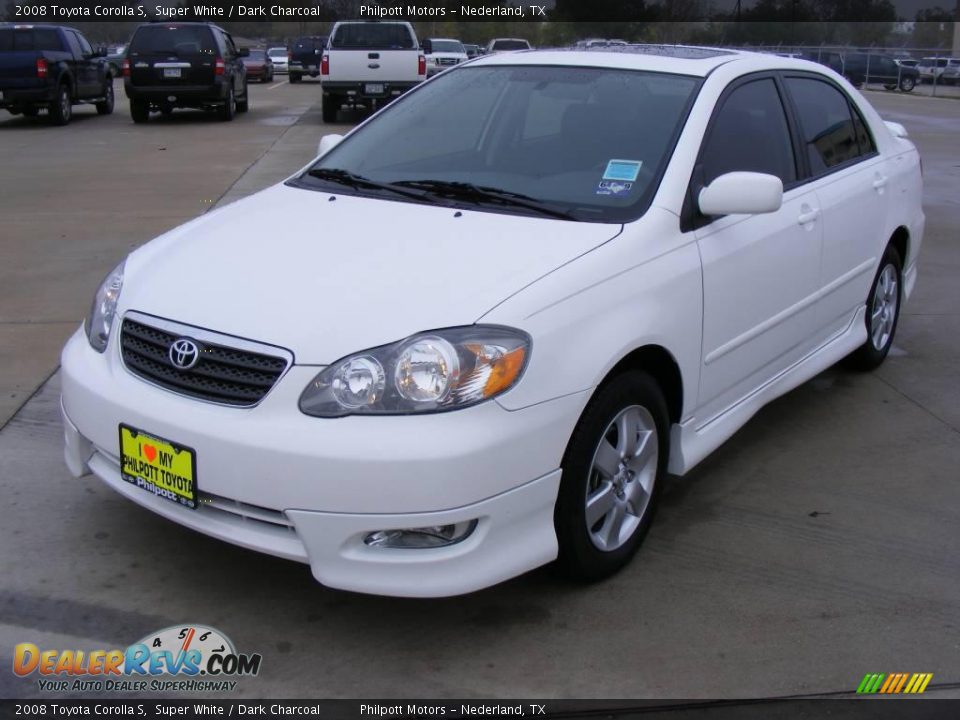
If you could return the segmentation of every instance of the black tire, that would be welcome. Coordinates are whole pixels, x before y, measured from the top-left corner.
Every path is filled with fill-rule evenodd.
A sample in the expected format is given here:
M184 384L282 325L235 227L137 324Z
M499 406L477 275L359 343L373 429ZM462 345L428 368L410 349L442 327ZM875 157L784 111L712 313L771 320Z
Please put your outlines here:
M32 106L28 106L20 109L20 111L25 117L34 118L38 116L39 112L39 108Z
M901 91L906 92L911 92L914 90L916 83L914 78L910 77L901 78L899 85Z
M224 102L219 109L219 116L221 120L226 122L231 121L234 119L237 109L237 102L232 85L228 90L227 96Z
M249 88L247 83L245 81L244 87L244 91L243 98L236 101L236 108L237 112L244 113L248 112L249 108Z
M332 124L336 122L339 110L342 103L339 96L330 94L323 96L322 105L322 119L324 123Z
M893 342L899 318L902 301L902 259L894 246L889 244L882 258L867 298L865 319L867 334L867 340L847 358L847 366L864 371L873 370L883 363ZM888 283L891 278L896 282L892 292L880 293L885 296L888 304L892 298L896 303L892 310L878 295L878 288L884 281L885 273ZM884 333L883 322L890 325ZM886 307L885 315L880 308Z
M562 463L562 475L554 516L559 548L557 567L567 577L583 581L594 581L612 575L626 565L640 546L652 522L669 457L669 418L665 398L656 381L645 372L633 371L615 377L601 388L591 400L575 428ZM647 424L654 423L657 437L646 436L650 452L655 448L656 454L641 473L646 479L630 478L622 459L619 464L619 488L610 502L622 504L640 484L652 483L649 492L640 495L645 503L638 516L628 510L624 522L639 520L632 528L628 525L617 537L618 546L608 549L599 548L595 539L615 519L606 513L589 529L587 518L587 496L601 492L605 483L613 493L618 480L604 481L595 464L602 443L613 445L610 433L614 432L620 445L619 432L613 430L612 421L622 413L637 413L637 406L646 412ZM594 488L594 481L602 481Z
M289 76L289 81L291 84L300 82L302 78L302 76L298 74L290 73Z
M130 110L133 123L140 124L148 122L149 118L149 103L143 100L130 100Z
M95 106L98 114L103 115L107 115L112 114L114 107L114 92L112 79L108 77L104 90L104 100L97 102Z
M72 99L69 84L63 81L58 87L55 99L51 104L49 110L49 114L50 120L54 125L61 126L68 124L72 116Z

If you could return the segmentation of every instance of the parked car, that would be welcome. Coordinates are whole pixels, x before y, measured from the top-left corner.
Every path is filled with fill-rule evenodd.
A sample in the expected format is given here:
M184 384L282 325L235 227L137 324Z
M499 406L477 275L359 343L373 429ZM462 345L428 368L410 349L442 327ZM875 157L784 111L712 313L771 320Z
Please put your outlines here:
M800 58L819 63L829 68L842 75L844 66L843 57L840 53L832 51L818 51L816 52L806 52L798 54Z
M288 72L289 52L286 47L272 47L267 50L267 54L273 63L275 73L280 74L285 74Z
M939 77L939 81L945 85L955 85L960 83L960 62L948 66Z
M464 47L466 51L468 58L473 58L483 54L483 50L479 45L473 44L465 44Z
M174 522L244 547L308 563L321 584L354 591L407 596L441 596L475 591L555 560L572 577L598 580L627 564L651 525L666 474L685 474L733 435L762 406L846 357L863 369L879 367L892 346L901 309L914 289L924 227L920 157L901 126L884 122L863 96L830 71L805 61L714 49L660 47L612 53L548 51L478 59L425 83L344 137L324 136L317 160L285 182L205 215L133 251L97 289L90 315L63 349L61 377L66 461L73 474L94 473L113 490Z
M71 120L73 104L94 104L99 114L111 114L114 106L113 82L102 50L95 52L82 33L72 28L52 25L0 25L0 107L15 115L34 117L44 108L54 125L65 125Z
M135 123L147 122L152 111L170 114L177 108L196 108L216 111L222 120L232 120L236 112L246 112L249 107L247 76L243 58L249 55L249 49L236 47L230 34L218 26L207 23L185 22L181 23L155 23L140 25L131 39L123 65L124 85L130 104L131 117Z
M246 70L248 81L255 80L261 82L272 82L274 78L274 66L272 61L266 51L261 49L251 49L248 56L241 58Z
M857 87L866 82L883 84L887 89L892 90L898 88L905 92L912 92L918 80L919 73L917 69L897 64L891 56L871 53L848 53L844 56L843 75Z
M339 109L346 103L354 104L363 103L373 106L386 103L416 86L426 78L427 71L426 58L420 47L412 25L406 22L345 21L336 23L331 32L328 47L321 58L321 76L323 100L322 111L323 122L335 122Z
M497 38L489 41L485 51L487 53L508 52L522 50L531 50L530 42L524 39L506 38Z
M934 79L938 79L947 68L960 66L960 59L944 57L924 57L917 65L921 82L932 83Z
M116 78L122 76L122 63L126 50L126 45L117 45L115 46L108 46L106 54L106 59L112 77Z
M465 48L459 40L440 38L429 38L422 41L422 49L425 54L427 72L427 76L430 77L448 68L466 61L469 57Z
M309 36L297 39L293 44L289 57L288 67L289 79L291 83L300 82L305 74L313 77L318 77L320 73L320 63L321 57L327 45L328 38L324 36Z

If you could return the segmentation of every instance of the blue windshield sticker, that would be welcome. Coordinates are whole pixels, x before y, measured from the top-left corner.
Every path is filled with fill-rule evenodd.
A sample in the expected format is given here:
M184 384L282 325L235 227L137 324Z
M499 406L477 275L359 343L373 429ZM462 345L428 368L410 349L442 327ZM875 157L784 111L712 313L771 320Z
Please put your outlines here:
M621 196L627 194L632 188L632 183L628 182L612 181L601 181L598 185L596 192L597 195L614 196Z
M602 178L604 180L628 182L632 182L636 181L642 165L641 161L618 159L611 159L608 163Z

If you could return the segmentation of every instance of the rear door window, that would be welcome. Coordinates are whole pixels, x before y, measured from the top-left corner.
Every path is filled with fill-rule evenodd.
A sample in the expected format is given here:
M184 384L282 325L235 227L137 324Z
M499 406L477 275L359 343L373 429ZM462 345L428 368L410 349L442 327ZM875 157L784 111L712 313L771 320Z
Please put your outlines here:
M843 163L857 159L861 153L853 117L848 99L840 90L827 82L811 78L789 77L785 82L793 99L799 118L803 142L813 176L818 176Z

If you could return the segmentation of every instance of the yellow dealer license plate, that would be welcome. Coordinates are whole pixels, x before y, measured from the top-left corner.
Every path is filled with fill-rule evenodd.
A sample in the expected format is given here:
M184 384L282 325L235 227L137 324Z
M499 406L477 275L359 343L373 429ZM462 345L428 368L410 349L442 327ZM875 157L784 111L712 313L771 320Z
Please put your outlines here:
M121 473L124 480L157 496L192 509L197 508L196 467L196 454L192 449L154 436L121 423L119 429L120 439Z

